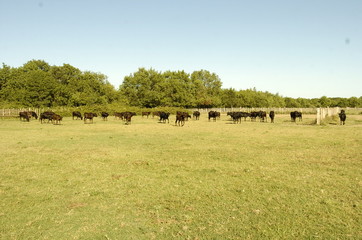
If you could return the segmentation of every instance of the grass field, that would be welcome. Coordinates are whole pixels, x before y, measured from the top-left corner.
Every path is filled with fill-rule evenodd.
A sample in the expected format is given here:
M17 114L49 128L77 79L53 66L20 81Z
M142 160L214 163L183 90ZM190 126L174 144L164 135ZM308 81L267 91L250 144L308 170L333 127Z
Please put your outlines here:
M362 115L347 116L346 126L340 126L333 120L321 126L313 125L314 116L305 116L303 122L292 123L287 115L277 116L274 124L247 121L234 125L225 114L216 122L209 122L203 114L199 121L189 120L184 127L175 127L173 115L170 124L162 124L151 118L134 117L130 126L112 117L106 122L96 118L94 124L87 124L65 117L61 125L41 124L37 121L23 122L13 119L0 120L0 239L362 239Z

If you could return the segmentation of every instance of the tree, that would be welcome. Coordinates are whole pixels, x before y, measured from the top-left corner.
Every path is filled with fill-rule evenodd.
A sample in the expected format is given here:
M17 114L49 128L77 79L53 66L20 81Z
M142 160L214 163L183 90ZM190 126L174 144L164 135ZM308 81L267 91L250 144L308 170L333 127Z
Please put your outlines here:
M139 70L133 74L125 77L123 82L119 89L121 94L125 97L130 105L144 107L153 107L160 106L161 102L161 83L163 79L162 74L152 69L148 70L143 68L139 68Z
M319 99L319 103L320 107L329 107L331 104L331 100L325 96L323 96Z
M195 98L193 94L193 88L189 74L183 71L179 71L175 72L168 71L163 73L162 90L162 94L161 105L164 106L187 107L192 107L195 105L194 100Z
M221 88L222 84L220 79L215 73L211 73L205 70L201 70L199 71L194 71L191 75L191 80L194 85L195 102L198 107L213 107L221 105Z

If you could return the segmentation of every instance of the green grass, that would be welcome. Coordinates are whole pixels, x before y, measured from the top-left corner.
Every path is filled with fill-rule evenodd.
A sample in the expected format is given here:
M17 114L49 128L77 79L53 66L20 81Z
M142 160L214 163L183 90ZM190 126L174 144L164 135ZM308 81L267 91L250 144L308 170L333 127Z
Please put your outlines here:
M93 125L65 118L61 125L41 124L37 121L0 120L0 239L362 239L362 212L361 208L362 190L362 115L347 116L347 125L341 126L333 122L319 126L313 125L314 116L304 116L303 122L291 123L287 115L277 116L276 123L243 122L239 124L232 124L224 114L217 122L208 122L204 114L199 121L190 120L182 127L173 126L174 115L170 124L159 124L156 119L133 117L131 125L126 125L112 117L106 123L97 118Z

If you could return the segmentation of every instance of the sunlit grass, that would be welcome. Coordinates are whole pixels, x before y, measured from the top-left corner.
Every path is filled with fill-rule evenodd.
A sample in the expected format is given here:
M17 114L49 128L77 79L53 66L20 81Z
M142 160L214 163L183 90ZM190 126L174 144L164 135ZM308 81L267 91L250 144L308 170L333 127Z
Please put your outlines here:
M93 125L65 118L60 126L33 121L29 123L12 120L0 120L1 146L0 219L1 239L237 239L362 239L361 225L362 173L361 159L362 153L361 116L357 115L348 117L346 126L327 124L320 126L313 125L314 116L305 116L303 122L290 123L289 116L277 116L275 124L246 121L239 124L232 124L225 115L216 122L209 122L204 115L200 121L189 120L184 127L175 127L171 117L170 124L162 124L151 118L133 117L131 125L124 125L121 121L111 118L106 122L96 119Z

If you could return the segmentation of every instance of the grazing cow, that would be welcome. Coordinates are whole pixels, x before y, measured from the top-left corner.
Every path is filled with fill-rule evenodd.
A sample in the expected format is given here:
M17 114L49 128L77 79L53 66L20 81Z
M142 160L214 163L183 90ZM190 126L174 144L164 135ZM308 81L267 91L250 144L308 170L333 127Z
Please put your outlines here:
M182 112L178 111L176 115L176 118L175 125L184 126L185 122L185 120L189 120L187 119L192 117L186 112Z
M165 123L167 119L168 123L169 123L169 117L170 113L163 112L159 112L159 116L160 118L159 122L161 122Z
M107 119L109 115L107 112L101 112L101 116L104 121L107 121Z
M84 122L85 124L88 118L89 120L90 121L88 122L93 123L93 118L98 116L97 115L96 113L84 113Z
M116 120L118 117L119 120L123 119L123 113L119 112L115 112L114 115Z
M29 122L29 113L25 111L26 112L19 112L19 115L20 121L25 120L28 122Z
M154 118L154 116L158 116L159 117L161 112L159 111L154 111L156 112L152 112L152 118Z
M302 121L302 113L297 111L292 112L290 113L291 119L292 122L296 122L296 118L299 118L299 121Z
M62 116L61 116L57 114L53 114L52 117L52 121L54 125L60 124L60 121L62 121Z
M44 119L48 119L48 123L53 120L52 117L55 113L51 111L46 111L48 112L44 112L40 114L40 118L39 118L41 122L42 125Z
M143 117L143 116L147 116L147 119L151 113L152 112L142 112L142 119Z
M195 118L195 120L199 120L200 114L200 112L199 111L195 111L194 110L193 115Z
M178 126L184 126L185 122L185 116L182 114L177 114L176 117L175 125L176 127L178 123Z
M274 119L275 115L274 111L270 111L269 116L271 120L271 123L274 123Z
M215 122L216 120L216 118L219 117L220 119L220 112L214 111L210 111L208 114L208 116L209 122L212 117Z
M127 124L131 124L131 120L132 116L134 116L137 114L134 112L123 112L123 116L125 123L125 124L129 125Z
M75 116L77 120L79 117L82 121L83 119L83 118L80 112L79 111L76 111L72 112L72 114L73 121Z
M241 123L242 113L243 112L228 112L227 115L228 117L229 115L232 119L234 123Z
M340 114L339 112L340 124L341 125L345 125L346 117L345 111L344 110L341 110Z

